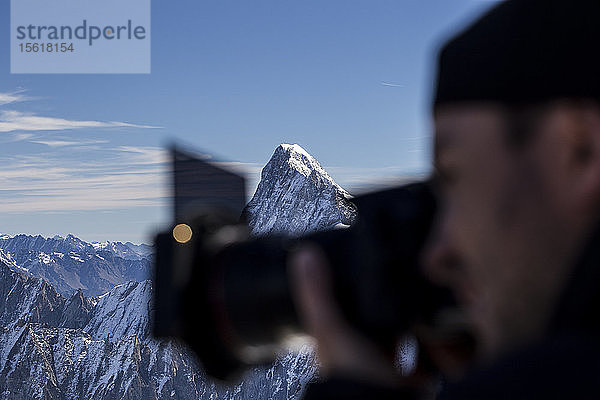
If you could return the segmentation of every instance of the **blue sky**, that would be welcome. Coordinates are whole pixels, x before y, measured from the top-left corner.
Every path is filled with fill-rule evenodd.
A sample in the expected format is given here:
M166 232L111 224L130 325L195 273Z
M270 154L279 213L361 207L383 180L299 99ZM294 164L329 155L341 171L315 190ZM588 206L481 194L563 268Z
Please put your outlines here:
M176 1L152 0L152 71L150 75L10 74L9 39L10 24L9 1L0 2L0 100L0 232L51 235L72 233L88 241L120 240L149 241L152 233L169 220L165 156L162 147L175 139L237 165L248 174L253 187L260 171L280 142L297 143L318 159L337 182L351 191L407 175L425 175L430 169L430 140L429 99L432 91L435 50L444 38L491 6L492 1L475 0L435 1L400 0L214 1Z

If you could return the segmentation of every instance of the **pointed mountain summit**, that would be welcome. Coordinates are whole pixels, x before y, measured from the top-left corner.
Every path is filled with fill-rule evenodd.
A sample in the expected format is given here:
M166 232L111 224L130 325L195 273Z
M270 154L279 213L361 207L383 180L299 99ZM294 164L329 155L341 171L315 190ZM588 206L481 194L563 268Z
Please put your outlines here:
M351 195L339 186L334 181L316 160L299 145L281 144L276 149L270 160L263 169L258 187L252 199L243 211L254 235L281 233L297 235L330 228L339 224L350 225L355 218L356 208L350 200Z

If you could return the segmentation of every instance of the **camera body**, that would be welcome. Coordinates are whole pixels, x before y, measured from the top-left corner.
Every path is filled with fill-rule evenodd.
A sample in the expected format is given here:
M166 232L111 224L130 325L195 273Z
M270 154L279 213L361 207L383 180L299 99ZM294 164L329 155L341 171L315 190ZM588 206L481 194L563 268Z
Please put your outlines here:
M293 302L288 260L298 246L309 243L322 249L330 265L335 300L351 325L375 343L390 347L395 346L398 337L416 323L430 321L438 310L451 303L451 298L445 290L435 287L422 276L419 266L420 251L430 231L436 205L430 182L420 182L352 198L357 208L357 218L351 227L314 233L300 237L272 236L252 237L246 223L234 212L217 204L197 205L191 217L180 217L174 230L157 235L154 286L154 335L158 337L173 337L181 339L196 353L208 374L219 379L230 379L248 367L272 361L287 339L303 331ZM178 237L178 229L186 230L185 241Z

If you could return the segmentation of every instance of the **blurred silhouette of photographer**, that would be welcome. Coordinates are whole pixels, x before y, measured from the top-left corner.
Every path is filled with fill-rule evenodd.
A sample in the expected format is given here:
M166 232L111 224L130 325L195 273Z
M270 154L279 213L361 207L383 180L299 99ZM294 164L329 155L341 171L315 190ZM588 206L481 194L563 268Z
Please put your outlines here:
M431 392L435 381L415 385L409 378L399 376L391 361L376 346L348 327L332 299L327 263L317 248L303 248L290 263L295 278L295 299L306 328L315 337L323 380L309 387L306 399L352 399L356 398L533 399L600 398L596 375L600 370L600 138L600 3L591 1L528 0L502 2L443 46L439 54L436 91L433 98L435 178L440 205L437 221L422 257L424 273L433 281L450 287L473 327L477 345L475 356L466 365L431 346L429 356L447 378ZM427 349L427 338L420 338Z

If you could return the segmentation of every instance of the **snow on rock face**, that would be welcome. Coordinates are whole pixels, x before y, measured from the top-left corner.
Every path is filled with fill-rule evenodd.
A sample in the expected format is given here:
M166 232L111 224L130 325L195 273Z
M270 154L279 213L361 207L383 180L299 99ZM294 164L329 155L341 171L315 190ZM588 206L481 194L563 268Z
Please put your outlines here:
M355 218L356 208L349 200L351 196L334 181L314 158L298 145L283 144L278 146L267 165L263 168L260 181L256 192L244 211L253 234L258 235L273 233L297 235L333 227L338 224L350 225Z
M0 400L41 399L164 399L171 398L171 391L177 399L201 399L201 393L215 393L216 389L204 377L190 353L175 343L151 340L148 336L148 302L151 296L151 282L132 282L117 287L98 299L85 298L80 290L69 299L64 298L43 280L12 271L5 263L0 262ZM159 386L170 388L169 393L159 390Z
M41 399L81 399L86 398L100 400L125 399L178 399L182 400L235 399L273 399L277 400L298 399L315 370L310 349L284 356L268 369L254 369L243 382L230 387L218 386L204 375L191 352L175 341L155 340L148 335L148 319L152 286L150 281L129 283L118 286L98 298L88 299L79 291L69 299L65 299L43 280L12 271L4 263L0 263L0 301L0 309L0 400Z
M149 318L151 307L151 281L147 281L140 282L129 282L125 284L117 286L107 293L99 297L94 313L92 317L83 329L95 339L105 339L109 335L114 338L136 335L143 339L147 338L149 334Z
M95 250L99 251L103 250L112 252L118 257L129 260L139 260L152 255L152 247L144 244L136 245L130 242L123 243L121 242L108 242L101 242L103 243L94 242L90 244Z
M177 399L201 399L202 391L211 393L215 391L198 371L198 366L183 349L167 345L154 349L134 336L111 340L95 340L84 331L65 328L50 327L43 324L28 323L22 327L15 327L10 334L2 335L13 339L9 358L3 367L0 383L0 398L9 400L32 399L96 399L100 400L125 399L129 400L148 399L167 399L174 390ZM167 386L171 389L168 393L158 388ZM6 344L0 341L0 346Z
M47 282L13 271L4 263L0 261L0 326L10 326L16 324L20 321L43 322L51 323L56 325L60 322L64 305L64 298L57 293Z

